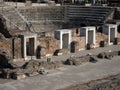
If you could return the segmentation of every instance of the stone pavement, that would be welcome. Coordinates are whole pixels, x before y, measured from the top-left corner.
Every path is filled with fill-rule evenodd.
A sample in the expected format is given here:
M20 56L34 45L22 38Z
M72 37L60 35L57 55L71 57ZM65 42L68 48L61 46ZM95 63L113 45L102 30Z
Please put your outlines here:
M83 83L93 80L100 79L111 75L115 75L119 73L120 73L120 56L116 56L111 60L99 59L99 61L95 63L91 63L89 62L81 64L83 65L75 66L67 66L67 65L58 69L52 70L51 70L49 74L45 75L39 75L32 77L27 78L22 80L7 80L9 81L0 80L0 90L55 90L60 88L64 88L64 87L72 85L72 84ZM91 53L96 54L100 52L107 51L110 49L113 50L119 50L120 48L119 44L118 46L111 46L103 48L99 48L88 51L89 50L79 52L73 55L85 55L83 54ZM66 60L64 59L68 57L72 54L68 54L68 55L59 56L57 57L53 57L54 60Z

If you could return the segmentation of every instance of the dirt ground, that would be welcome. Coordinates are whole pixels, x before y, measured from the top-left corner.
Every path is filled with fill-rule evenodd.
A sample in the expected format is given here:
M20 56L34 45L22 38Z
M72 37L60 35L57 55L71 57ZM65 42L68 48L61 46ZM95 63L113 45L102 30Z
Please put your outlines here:
M111 59L113 60L103 59L99 59L98 62L94 63L86 62L88 63L83 63L82 65L74 66L70 66L66 65L60 68L54 70L50 70L48 75L39 75L32 77L28 77L24 79L18 80L10 80L12 79L6 80L4 79L0 79L0 90L54 90L63 88L80 83L80 84L90 82L91 80L95 80L100 79L113 75L119 74L120 72L120 59L119 61L120 56L116 56ZM53 56L52 59L55 60L65 60L72 55L80 56L85 55L89 53L96 54L100 52L111 50L120 50L120 45L115 45L117 46L111 46L103 48L98 48L90 50L81 51L77 53L72 54L72 53L66 55L60 56ZM46 58L44 58L40 60L46 60Z

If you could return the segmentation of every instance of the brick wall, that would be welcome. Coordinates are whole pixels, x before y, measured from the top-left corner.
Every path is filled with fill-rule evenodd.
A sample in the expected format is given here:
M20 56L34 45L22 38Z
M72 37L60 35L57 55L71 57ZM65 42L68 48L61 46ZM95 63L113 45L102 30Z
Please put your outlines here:
M86 44L85 43L85 37L82 37L78 36L80 37L72 37L72 41L74 41L78 42L78 45L79 49L85 49Z
M105 40L103 41L108 42L108 35L106 35L102 33L97 32L96 35L96 46L99 46L100 42L100 41ZM106 44L107 44L107 43L106 42Z
M8 40L4 40L0 39L0 48L3 49L8 49L9 51L10 47L10 41Z
M53 55L56 50L60 48L59 47L60 41L55 39L54 37L44 37L42 38L38 38L38 46L41 46L41 50L40 51L41 57L43 57L49 54L52 55Z
M0 39L0 49L2 53L3 51L7 53L7 54L11 56L11 51L12 53L11 46L11 40L9 39Z

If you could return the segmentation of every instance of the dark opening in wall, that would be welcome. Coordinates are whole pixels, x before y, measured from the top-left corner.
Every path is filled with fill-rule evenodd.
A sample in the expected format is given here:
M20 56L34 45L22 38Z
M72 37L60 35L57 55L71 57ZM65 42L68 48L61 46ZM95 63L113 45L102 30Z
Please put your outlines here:
M120 24L118 27L118 31L120 34Z
M82 27L86 27L86 24L82 23L79 25Z
M79 33L79 29L77 27L76 32L77 35Z

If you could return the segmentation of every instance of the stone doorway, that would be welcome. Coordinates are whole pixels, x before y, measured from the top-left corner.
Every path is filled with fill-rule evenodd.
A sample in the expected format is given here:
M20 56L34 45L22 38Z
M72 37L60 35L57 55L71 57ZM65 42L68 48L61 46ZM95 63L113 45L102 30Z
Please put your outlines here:
M23 46L23 56L25 60L37 59L36 58L36 52L35 54L36 50L36 41L37 35L35 34L31 34L29 35L24 35L23 42L24 43Z
M105 24L104 26L103 24L102 31L103 33L107 35L108 35L108 41L107 39L108 45L112 45L113 44L115 39L117 36L117 25L115 24Z
M110 28L110 35L109 33L110 37L109 35L110 39L110 43L113 43L115 38L115 28Z
M87 40L89 41L86 41L90 44L93 44L94 42L94 34L93 29L92 31L88 31L88 39Z
M69 44L69 35L67 34L63 34L62 38L62 42L63 46L62 44L63 49L67 49Z
M60 48L58 49L70 49L71 47L70 48L71 40L71 30L67 29L63 29L59 30L56 30L55 33L55 38L59 40L60 40L60 46L59 44Z
M27 38L26 45L26 55L29 56L33 56L34 54L34 38Z
M85 46L86 48L89 44L89 47L91 44L92 47L96 47L96 27L92 26L87 26L89 27L81 27L80 30L80 36L84 37L83 36L85 37Z

